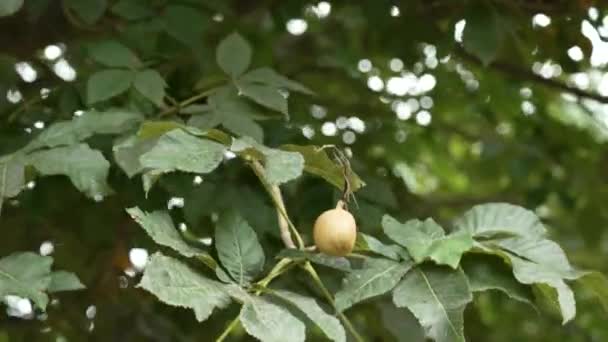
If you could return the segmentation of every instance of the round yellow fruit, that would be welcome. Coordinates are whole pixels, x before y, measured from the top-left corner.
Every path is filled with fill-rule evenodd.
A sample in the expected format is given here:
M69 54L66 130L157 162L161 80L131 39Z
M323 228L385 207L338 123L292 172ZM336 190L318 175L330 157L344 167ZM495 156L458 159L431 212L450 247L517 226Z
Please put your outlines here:
M357 232L356 223L352 214L346 210L342 209L343 203L340 201L335 209L331 209L324 212L316 219L313 232L314 240L317 247L323 253L334 256L344 256L349 254L353 249L355 244Z

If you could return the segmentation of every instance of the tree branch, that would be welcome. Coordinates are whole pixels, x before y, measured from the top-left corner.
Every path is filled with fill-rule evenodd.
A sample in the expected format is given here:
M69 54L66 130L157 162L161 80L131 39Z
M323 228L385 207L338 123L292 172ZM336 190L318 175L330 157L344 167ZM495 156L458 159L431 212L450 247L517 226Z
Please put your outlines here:
M530 81L558 90L583 98L591 99L603 103L608 103L608 96L604 96L596 93L586 91L576 87L571 86L558 80L545 78L528 70L515 65L499 61L495 61L489 65L489 67L496 70L519 79ZM483 66L482 62L477 58L459 49L457 54L465 60L481 66Z
M281 193L280 188L276 185L269 184L264 177L264 171L260 162L256 161L252 161L250 164L254 172L258 177L269 194L277 210L278 221L280 230L280 234L284 244L288 248L296 248L291 236L291 231L295 235L299 248L303 248L304 244L296 228L289 219Z

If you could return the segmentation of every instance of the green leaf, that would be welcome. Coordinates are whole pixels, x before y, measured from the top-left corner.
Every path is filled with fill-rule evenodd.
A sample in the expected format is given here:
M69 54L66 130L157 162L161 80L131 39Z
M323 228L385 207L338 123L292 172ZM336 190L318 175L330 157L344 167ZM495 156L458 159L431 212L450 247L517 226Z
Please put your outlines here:
M187 129L184 125L178 122L174 121L145 121L140 127L137 133L137 137L143 139L147 139L158 138L167 133L174 130L179 129Z
M157 211L150 213L144 212L137 207L135 207L126 209L127 213L140 225L157 244L169 247L170 248L187 257L196 257L208 254L202 250L186 243L174 225L169 214L165 211Z
M54 123L43 131L24 148L25 151L30 151L44 147L53 147L76 144L96 134L117 134L131 129L144 118L141 114L117 109L112 109L104 112L98 112L93 110L85 112L80 116L68 121L63 121Z
M466 51L480 59L484 65L488 65L496 58L499 49L504 39L505 35L504 29L501 25L499 16L493 9L485 5L475 5L470 7L469 12L466 17L466 25L463 32L463 44Z
M482 238L491 238L497 236L522 236L535 237L544 236L546 232L545 228L538 217L531 211L521 207L505 203L490 203L475 206L455 221L454 225L457 230L463 230L469 232L473 237Z
M525 284L536 284L542 287L547 286L553 289L556 294L556 300L559 305L564 324L573 319L576 313L575 301L573 292L563 279L564 275L569 279L574 279L580 276L576 272L572 271L567 274L561 274L551 267L551 265L543 264L539 264L508 254L512 264L514 275L519 282ZM544 293L547 294L546 290Z
M288 258L296 260L307 260L317 264L332 268L338 270L346 272L351 272L351 267L350 263L347 258L330 256L326 254L322 253L313 253L305 251L294 249L284 249L278 254L276 258Z
M548 283L543 283L535 284L534 288L538 291L534 292L541 298L538 299L544 299L547 303L561 313L562 317L562 324L565 324L574 318L576 314L576 305L573 291L570 288L564 281L557 281L550 284Z
M190 47L196 47L203 42L202 40L202 36L209 19L201 14L198 10L192 7L176 5L166 7L162 19L163 25L168 35L169 35L178 41Z
M294 152L288 152L270 148L260 144L248 137L244 137L239 139L234 139L230 149L235 152L240 152L247 153L248 149L256 151L264 156L263 160L266 180L271 184L280 184L285 183L300 176L304 167L304 159L301 154Z
M22 0L3 0L0 4L0 17L3 17L12 15L19 11L23 5L24 1Z
M249 117L241 115L240 116L232 115L224 115L222 121L222 125L228 130L236 135L240 137L247 136L252 138L256 141L261 143L264 139L264 132L262 127Z
M608 312L608 278L603 274L599 272L589 272L576 280L576 283L580 285L585 289L594 293L606 312Z
M223 290L223 285L216 281L209 279L177 260L173 258L165 256L159 253L155 253L150 259L145 269L144 274L138 286L155 295L158 299L167 304L174 306L189 308L193 309L197 320L201 322L207 319L211 314L215 308L225 308L230 302L230 298L227 293Z
M220 42L216 51L216 60L221 69L233 78L237 77L247 70L251 62L252 50L248 42L236 32L229 35Z
M333 341L344 342L346 341L346 337L344 329L337 318L325 312L313 298L304 296L293 292L282 290L276 290L271 293L292 304L305 314L305 315L321 329L325 335Z
M154 147L140 157L141 166L164 173L178 171L200 173L208 173L217 168L223 159L225 149L224 145L217 143L213 141L192 136L180 129L175 129L163 135Z
M19 195L25 184L24 166L21 161L18 160L13 157L0 158L0 213L1 215L4 199L9 198Z
M389 215L385 215L382 220L382 225L385 233L392 239L406 248L414 260L419 263L427 259L433 260L438 264L444 264L453 268L457 268L461 258L464 253L473 247L474 241L467 231L461 231L445 236L443 229L430 218L424 221L414 220L407 221L404 225L400 223Z
M107 40L92 44L89 48L89 54L92 59L101 64L108 67L117 67L136 68L141 66L141 62L132 50L120 43L114 40Z
M357 303L369 298L381 295L392 290L405 274L410 270L413 265L411 261L398 262L386 259L379 259L367 258L362 269L352 271L343 281L342 287L340 291L336 293L335 298L336 307L340 312Z
M211 106L207 104L192 104L185 107L181 108L180 108L179 112L185 114L198 114L207 113L211 111Z
M156 70L151 69L147 69L139 72L136 74L134 82L134 87L144 96L152 102L158 106L162 105L165 94L165 87L167 86L164 79L162 77Z
M86 288L80 281L77 276L73 273L65 271L56 271L51 273L51 280L47 290L50 292L56 292L67 291L80 290Z
M98 200L102 196L108 195L112 192L106 180L108 175L110 165L99 150L92 150L87 144L78 144L69 146L61 147L35 152L29 155L27 160L42 176L59 175L65 175L69 177L71 181L78 190L84 193L89 197Z
M194 115L190 117L187 124L190 126L196 127L204 131L209 129L214 128L222 124L222 119L219 114L215 110L210 112L198 115ZM235 133L237 132L232 132Z
M277 305L258 297L251 297L244 303L239 316L242 324L247 333L261 341L268 342L303 342L305 339L305 325L295 317L287 310Z
M121 94L128 90L131 86L134 75L132 71L116 69L107 69L95 73L91 75L87 83L87 102L90 104L106 100Z
M573 293L564 280L570 280L578 278L585 273L573 269L561 247L554 242L545 238L546 230L536 215L532 212L513 205L497 203L475 206L457 220L455 226L461 231L467 231L482 239L482 243L477 246L489 253L497 254L510 261L515 278L521 283L536 286L543 289L542 293L552 301L555 300L560 308L564 324L572 319L576 311Z
M501 291L513 299L532 305L534 299L532 291L530 287L519 283L513 276L512 271L509 266L500 257L484 254L475 253L464 258L461 263L463 269L469 281L471 291L476 292L491 290L497 290Z
M420 322L425 330L427 337L439 342L465 341L463 330L463 312L465 307L473 299L465 274L460 270L453 270L444 266L426 265L418 266L407 274L394 290L393 295L393 300L396 306L408 308Z
M356 245L359 248L366 251L370 251L375 253L386 257L390 259L398 261L403 253L402 248L396 245L387 245L382 242L374 237L363 233L358 233L358 241Z
M200 127L204 129L214 127L221 123L227 129L238 136L248 136L253 138L259 142L263 142L263 129L253 120L264 118L254 106L247 101L237 95L235 87L221 87L209 97L208 101L211 112L205 116L208 118L203 122L194 122L195 126Z
M221 215L215 230L215 243L219 259L222 264L237 283L241 286L249 284L263 269L265 261L264 252L259 242L255 232L245 220L235 210L229 210Z
M157 144L158 140L156 139L140 139L136 136L132 135L118 141L114 144L113 149L114 158L116 162L128 176L130 178L141 172L145 169L140 160L141 155L142 155L149 151Z
M260 105L287 115L288 113L288 103L286 95L283 94L276 88L264 85L252 83L239 82L237 84L239 93L249 98Z
M316 175L322 178L339 189L344 190L344 172L342 167L330 159L324 149L317 146L302 146L289 144L281 146L281 149L292 152L298 152L303 156L305 163L304 170L309 173ZM365 185L358 175L351 171L348 175L351 191L355 192Z
M30 252L24 252L20 253L15 253L0 259L0 298L9 295L14 295L31 299L40 309L44 310L48 302L48 297L45 291L51 282L51 267L53 260L51 257L43 256Z
M281 88L310 95L314 94L314 92L297 82L291 80L279 74L273 69L267 67L263 67L250 71L238 79L243 82L264 84L276 88Z
M561 247L556 243L550 240L546 239L535 240L527 238L510 238L497 241L492 245L497 246L514 254L523 260L539 266L532 267L540 269L533 272L543 272L547 278L558 278L575 279L579 277L581 273L573 269ZM508 254L510 258L514 255Z
M64 0L68 7L74 11L85 23L91 25L98 21L103 15L107 7L107 0L89 0L85 1L79 0Z
M137 20L150 17L154 15L155 13L149 4L148 0L120 0L114 4L111 9L112 13L123 18L127 20Z

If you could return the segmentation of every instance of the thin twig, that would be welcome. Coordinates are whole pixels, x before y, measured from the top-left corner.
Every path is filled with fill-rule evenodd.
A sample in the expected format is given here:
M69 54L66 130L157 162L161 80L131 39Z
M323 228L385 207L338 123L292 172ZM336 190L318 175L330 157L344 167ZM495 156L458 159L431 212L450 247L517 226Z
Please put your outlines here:
M232 320L232 321L223 332L216 340L216 342L220 342L224 341L227 336L232 332L232 330L238 326L240 319L240 315L236 317Z
M332 306L345 325L356 341L360 342L364 342L364 340L361 336L356 330L348 318L344 314L344 313L337 309L332 295L329 291L325 286L314 268L309 262L304 263L304 269L308 272L315 283L319 288L328 301Z
M194 103L199 100L209 96L210 95L216 90L214 89L211 89L207 90L192 96L161 112L158 116L161 117L172 114L178 111L182 108L189 105Z
M304 248L304 243L298 231L289 218L282 197L280 189L277 185L268 184L264 176L264 169L260 162L253 160L250 164L254 172L258 177L266 190L269 194L277 210L281 238L287 248L296 248L291 236L292 232L295 237L298 244L298 248Z

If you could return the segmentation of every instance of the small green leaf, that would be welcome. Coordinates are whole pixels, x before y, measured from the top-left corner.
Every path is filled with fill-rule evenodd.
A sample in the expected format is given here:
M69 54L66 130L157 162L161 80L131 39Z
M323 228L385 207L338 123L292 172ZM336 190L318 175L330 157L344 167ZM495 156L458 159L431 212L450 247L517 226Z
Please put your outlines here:
M107 0L89 0L85 1L79 0L64 0L68 7L74 11L87 24L91 25L98 21L103 15L107 7Z
M0 259L0 298L9 295L15 295L31 299L40 309L44 310L48 302L48 297L45 292L51 282L51 267L53 260L51 257L43 256L30 252L24 252L20 253L15 253Z
M294 152L288 152L270 148L260 144L248 137L233 140L230 150L239 153L246 153L250 150L254 150L263 155L263 159L266 180L271 184L280 184L285 183L300 176L304 167L304 159L301 154Z
M194 115L190 117L187 124L190 126L196 127L202 130L206 130L217 127L222 123L222 119L218 113L214 111L198 115Z
M362 269L352 271L344 280L341 290L336 294L335 298L336 308L341 311L346 309L357 303L369 298L381 295L392 290L405 274L410 270L413 265L411 261L398 262L386 259L379 259L367 258Z
M479 58L484 65L490 64L496 57L504 39L505 35L504 29L501 25L499 16L491 7L484 5L474 5L470 7L470 10L466 17L466 25L463 32L463 44L466 51Z
M234 210L229 210L222 214L217 224L215 231L215 243L219 259L222 264L237 283L241 286L249 284L256 276L260 274L264 266L265 260L264 252L259 242L255 232L247 222Z
M143 119L142 114L116 109L112 109L104 112L90 111L82 113L82 115L69 121L63 121L54 123L43 131L24 148L25 151L32 151L44 147L53 147L76 144L96 134L117 134L131 129Z
M1 215L3 203L5 198L9 198L19 195L25 184L24 166L21 161L13 157L0 159L0 213Z
M467 279L462 271L434 265L421 265L409 272L397 286L393 293L393 300L396 306L408 308L420 322L425 330L427 336L437 342L444 342L465 341L463 330L463 311L467 304L472 300L472 296Z
M606 312L608 312L608 281L607 277L603 274L599 272L588 272L580 278L576 280L576 283L580 284L583 288L594 293Z
M221 69L229 75L234 78L238 77L247 70L251 62L252 50L248 42L241 36L235 32L223 39L219 44L216 51L216 60Z
M539 283L534 285L535 292L541 301L543 300L552 308L561 313L562 317L562 323L564 325L575 317L576 313L576 305L573 291L571 289L566 283L560 280L550 283Z
M225 115L222 120L222 125L228 130L236 135L240 137L247 136L252 138L256 141L262 143L264 138L264 132L261 126L252 119L246 116Z
M313 298L304 296L293 292L282 290L276 290L271 293L292 304L301 311L324 332L323 333L333 341L342 342L346 342L346 337L344 329L338 320L333 316L326 313Z
M263 131L261 126L257 124L254 120L265 118L255 107L243 98L238 96L234 87L225 86L220 88L210 96L208 100L210 112L207 116L206 125L202 126L200 122L196 127L209 127L213 125L221 124L227 129L238 136L248 136L253 138L259 142L263 142Z
M155 13L149 4L149 0L120 0L114 4L111 9L112 13L123 18L127 20L137 20L150 17L154 15Z
M223 159L225 146L213 141L192 136L180 129L175 129L163 135L154 147L140 157L141 166L164 173L178 171L200 173L208 173L217 168Z
M56 175L67 175L76 188L91 198L98 200L102 197L111 193L112 191L106 181L108 174L110 165L103 155L100 151L91 149L87 144L80 144L61 147L35 152L29 155L27 161L30 164L43 176Z
M276 88L281 88L310 95L314 94L311 90L297 82L291 80L279 74L274 70L267 67L263 67L251 71L242 76L239 80L243 82L264 84Z
M107 69L95 73L91 75L87 83L87 102L90 104L106 100L121 94L128 90L131 86L134 76L133 72L127 70L111 69Z
M211 111L211 106L206 104L193 104L182 108L180 108L179 112L183 114L200 114L207 113Z
M298 152L303 156L305 163L304 171L321 177L342 191L345 185L343 168L335 162L330 159L324 149L317 146L282 145L281 149L292 152ZM348 172L348 178L350 185L350 190L354 192L358 190L366 184L353 172Z
M139 72L136 74L134 82L134 87L144 96L152 102L158 106L162 105L165 94L165 89L166 85L165 81L159 73L155 70L151 69L147 69Z
M402 248L396 245L387 245L382 242L374 237L363 233L358 233L358 240L356 246L361 249L366 251L370 251L375 253L386 257L390 259L398 261L405 252Z
M277 258L288 258L296 260L307 260L319 265L321 265L345 272L351 272L351 267L350 263L347 258L330 256L322 253L313 253L305 251L294 249L283 249L277 256Z
M92 44L89 48L89 54L93 60L107 67L118 67L135 68L141 66L141 62L132 50L120 43L114 40L108 40Z
M157 244L169 247L181 254L187 257L196 257L208 254L201 249L188 245L184 240L181 235L175 227L169 215L166 211L157 211L150 213L145 213L137 207L126 209L126 210L133 220L135 220L148 234Z
M179 261L170 257L165 256L159 253L154 253L146 266L144 274L138 286L153 294L163 302L170 305L180 307L190 308L194 310L196 318L199 322L206 320L211 314L215 308L225 308L230 302L230 298L227 293L223 290L223 284L205 277Z
M19 11L23 5L24 1L25 0L2 0L2 2L0 2L0 17L3 17L12 15Z
M277 305L258 297L251 297L244 303L239 316L243 326L247 333L261 341L268 342L303 342L305 339L305 325L295 317L287 310Z
M184 125L178 122L174 121L145 121L140 127L137 133L137 137L143 139L149 139L158 138L167 133L174 130L179 129L183 129L186 127Z
M239 82L237 85L240 93L248 98L261 105L270 109L277 111L286 115L288 114L288 105L287 96L278 89L276 88L264 85L252 83Z
M484 254L475 253L463 258L461 265L469 281L471 291L476 292L491 290L500 290L511 298L532 305L534 300L533 294L530 287L519 283L513 276L512 271L509 266L500 257Z
M149 192L155 183L159 180L162 175L162 171L156 170L152 170L146 172L142 174L142 178L143 188L145 193L146 199L147 197Z
M521 283L530 285L535 284L541 288L549 288L555 292L551 292L551 300L558 303L562 316L564 324L573 319L576 313L575 301L573 292L563 279L564 276L568 279L576 279L581 275L572 270L565 275L552 268L550 264L538 264L507 253L512 264L514 276ZM544 291L545 296L550 292ZM553 293L555 293L555 300L553 297Z
M140 139L136 136L132 135L118 141L114 144L113 149L114 158L116 162L128 176L130 178L141 172L145 169L140 160L141 156L152 149L157 143L158 139Z
M457 230L464 230L468 232L474 237L492 238L498 235L515 236L527 236L532 238L546 235L546 230L538 217L531 211L524 208L506 203L489 203L475 206L460 217L454 224Z
M194 47L202 43L202 36L209 19L201 14L200 11L192 7L177 5L166 6L162 20L163 25L168 35L187 46Z
M483 241L476 246L489 254L496 254L508 260L511 264L515 278L522 284L532 285L541 290L542 294L558 305L565 323L573 318L576 311L573 293L564 280L574 280L585 274L572 268L565 254L559 245L545 237L546 230L536 215L532 212L513 205L497 203L475 206L463 215L454 225L461 231L467 231Z
M80 281L77 276L73 273L65 271L56 271L51 273L51 279L50 283L48 287L48 292L56 292L67 291L80 290L86 288Z
M414 260L419 263L429 258L439 264L443 264L448 265L453 268L457 268L461 258L464 253L473 247L474 241L467 231L462 231L456 232L446 236L442 228L430 218L424 221L415 220L411 220L401 224L389 215L385 215L382 220L382 225L385 233L392 239L406 248Z

